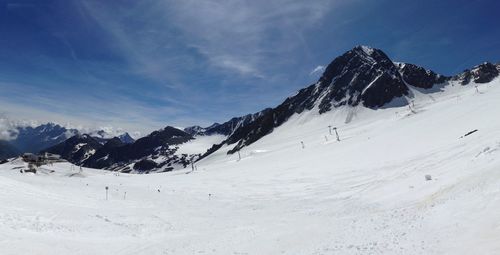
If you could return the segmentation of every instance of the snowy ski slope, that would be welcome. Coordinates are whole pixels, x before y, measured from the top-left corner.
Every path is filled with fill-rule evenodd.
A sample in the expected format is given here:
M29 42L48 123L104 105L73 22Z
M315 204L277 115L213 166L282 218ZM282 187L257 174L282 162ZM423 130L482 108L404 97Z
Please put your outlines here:
M500 79L489 83L476 86L450 86L431 94L412 89L415 97L413 112L407 107L372 110L364 108L344 108L321 115L311 112L295 116L272 133L241 151L241 157L225 154L231 147L224 148L198 163L196 171L185 170L152 175L129 175L90 169L79 170L66 163L46 166L37 174L21 174L17 168L23 163L13 162L0 166L0 254L403 254L500 254L500 108ZM329 133L328 125L339 127L340 143ZM109 186L109 200L105 199L105 186ZM475 133L461 137L477 128ZM425 175L430 175L433 180L426 180Z

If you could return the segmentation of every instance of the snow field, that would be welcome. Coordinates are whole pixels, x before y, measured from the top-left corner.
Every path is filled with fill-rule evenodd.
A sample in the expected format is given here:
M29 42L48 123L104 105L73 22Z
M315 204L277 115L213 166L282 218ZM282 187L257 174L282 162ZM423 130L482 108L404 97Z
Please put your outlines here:
M193 172L189 169L160 174L142 175L121 174L85 168L80 176L67 162L46 167L36 175L19 173L19 164L0 165L0 254L500 254L500 118L500 80L480 85L478 94L473 86L449 86L436 93L423 93L415 89L415 114L407 107L382 109L375 111L363 108L344 108L321 115L310 112L295 116L272 133L241 151L241 161L237 154L227 155L228 146L197 163L198 170ZM337 126L341 141L329 134L328 125ZM109 186L109 200L105 199L105 186ZM477 133L459 138L477 128ZM432 180L426 181L424 175L432 175ZM185 146L184 151L196 150Z

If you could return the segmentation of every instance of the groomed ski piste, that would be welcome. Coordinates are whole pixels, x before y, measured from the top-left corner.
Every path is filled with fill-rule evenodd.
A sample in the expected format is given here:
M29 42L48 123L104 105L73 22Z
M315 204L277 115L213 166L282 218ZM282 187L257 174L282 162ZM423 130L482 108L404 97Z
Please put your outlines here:
M20 173L18 168L24 164L16 161L0 165L0 254L304 254L500 254L500 79L487 84L443 87L441 92L430 93L413 89L415 99L411 106L373 110L362 108L342 108L320 115L313 111L296 115L269 135L242 150L240 154L226 155L230 147L225 147L196 164L196 168L151 175L118 174L108 171L73 167L67 162L42 167L37 174ZM337 127L340 140L329 133L329 125ZM105 186L109 187L107 201Z

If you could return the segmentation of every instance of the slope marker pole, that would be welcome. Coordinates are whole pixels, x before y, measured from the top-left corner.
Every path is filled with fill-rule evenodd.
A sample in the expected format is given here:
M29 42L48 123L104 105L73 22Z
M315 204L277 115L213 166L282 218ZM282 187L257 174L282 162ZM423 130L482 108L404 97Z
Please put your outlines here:
M337 141L340 141L339 135L337 131L337 129L335 126L334 129L336 135Z

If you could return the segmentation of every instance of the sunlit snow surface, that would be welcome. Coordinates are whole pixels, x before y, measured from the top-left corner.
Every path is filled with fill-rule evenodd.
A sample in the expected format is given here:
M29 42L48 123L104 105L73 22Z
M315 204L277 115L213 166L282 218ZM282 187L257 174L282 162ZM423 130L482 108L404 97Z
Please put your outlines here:
M416 97L413 114L406 106L375 111L361 108L346 108L321 115L310 113L295 116L268 136L241 151L241 161L236 154L228 156L226 147L198 163L196 172L189 169L161 174L131 175L88 169L82 172L66 163L43 167L38 174L21 174L15 167L22 166L18 162L0 165L0 254L315 254L500 254L500 81L478 86L479 94L473 85L448 87L442 92L428 94L413 90ZM340 142L327 130L330 124L338 127ZM105 201L105 186L109 186L109 199ZM461 138L464 134L476 129L474 134ZM425 175L432 175L432 180L426 182Z
M201 135L199 136L195 136L195 139L187 142L183 144L181 144L176 152L176 154L189 154L187 155L200 153L202 154L205 152L215 144L218 144L223 141L226 137L227 136L219 135L213 135L207 136Z

